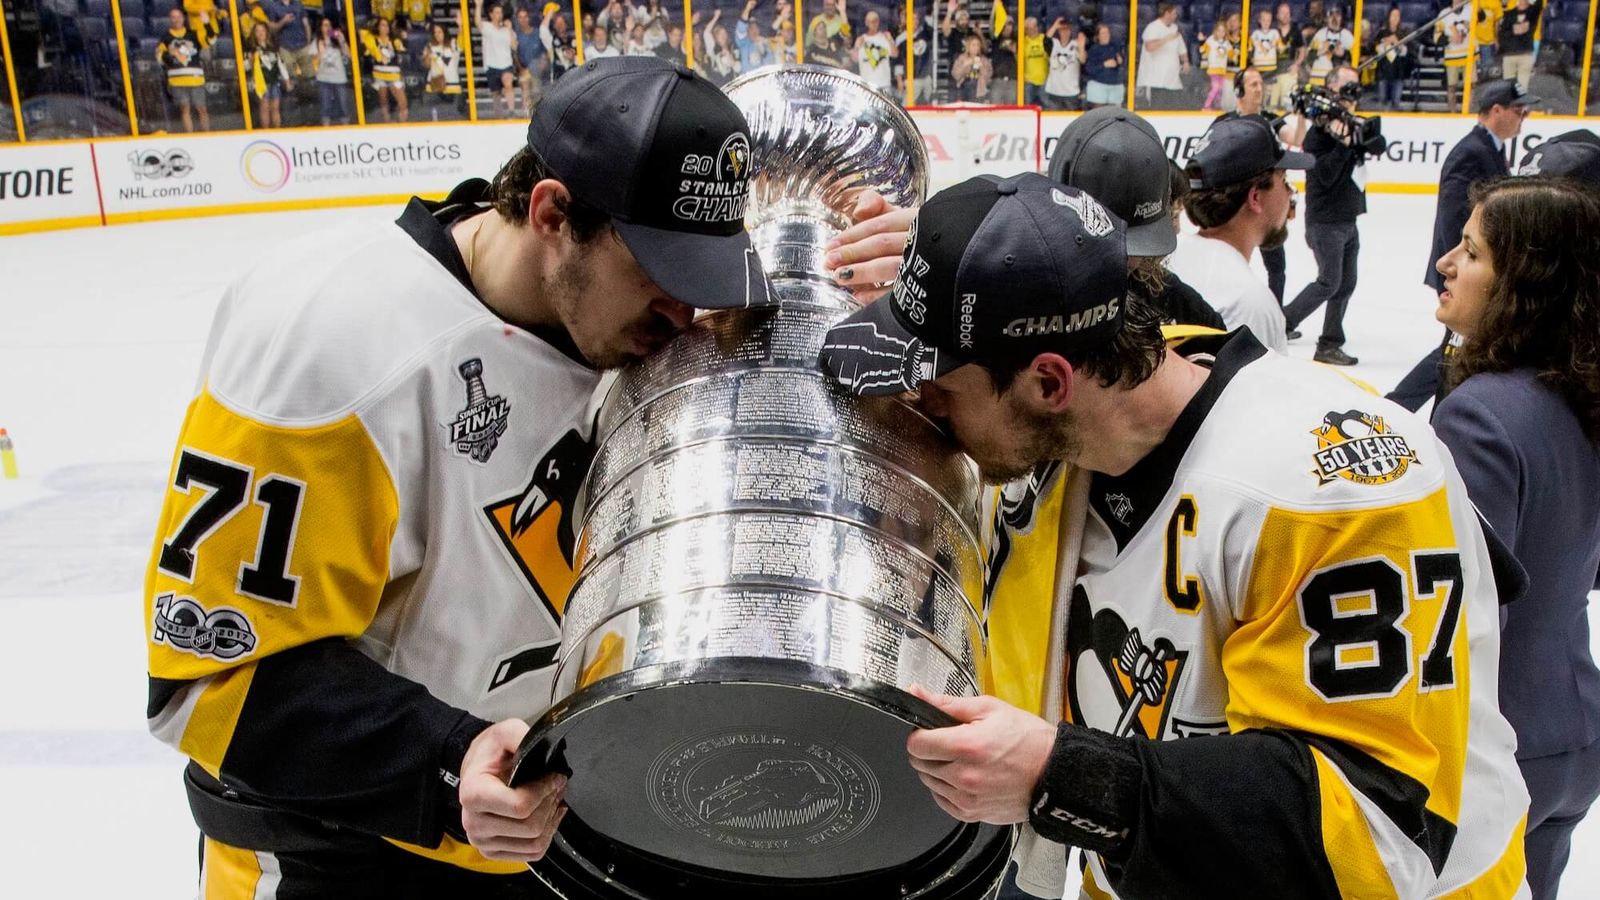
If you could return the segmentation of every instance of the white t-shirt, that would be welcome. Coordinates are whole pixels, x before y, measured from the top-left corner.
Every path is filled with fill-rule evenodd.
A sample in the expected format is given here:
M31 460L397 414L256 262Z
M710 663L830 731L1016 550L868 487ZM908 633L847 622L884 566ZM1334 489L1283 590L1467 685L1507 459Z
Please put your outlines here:
M1187 48L1176 23L1169 25L1158 18L1145 28L1139 50L1136 86L1169 89L1181 89L1180 58ZM1178 34L1178 38L1153 51L1145 48L1145 43Z
M1080 92L1080 82L1081 62L1079 48L1075 40L1062 41L1058 39L1050 38L1049 71L1045 86L1046 93L1054 96L1065 97L1076 97Z
M890 54L894 47L893 41L886 32L880 31L874 34L862 34L859 56L858 71L862 78L879 89L890 89L893 84Z
M1341 29L1336 32L1329 28L1325 27L1316 32L1311 41L1311 52L1313 59L1309 74L1314 79L1325 78L1334 67L1333 56L1342 54L1348 62L1349 54L1354 45L1353 34L1347 29Z
M1231 245L1221 240L1196 234L1181 234L1175 252L1168 258L1168 267L1219 313L1230 330L1242 326L1248 326L1263 345L1279 353L1286 353L1286 321L1276 299L1264 281L1251 270L1249 262Z
M485 20L480 28L482 40L483 64L486 68L497 69L510 69L513 65L513 49L516 38L508 20L498 27Z

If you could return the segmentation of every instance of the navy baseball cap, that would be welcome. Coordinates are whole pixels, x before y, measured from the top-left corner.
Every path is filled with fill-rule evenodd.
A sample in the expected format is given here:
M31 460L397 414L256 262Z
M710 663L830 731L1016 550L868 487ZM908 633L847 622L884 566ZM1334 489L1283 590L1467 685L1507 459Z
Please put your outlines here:
M1170 217L1170 179L1166 177L1168 159L1160 136L1147 120L1128 110L1107 106L1097 108L1075 118L1063 131L1049 159L1048 175L1061 183L1086 191L1126 222L1128 253L1138 257L1165 257L1176 249L1176 233Z
M1539 103L1541 98L1524 91L1515 79L1500 79L1475 88L1476 105L1479 113L1487 112L1493 105L1530 107Z
M893 292L830 328L820 355L828 374L859 396L904 393L970 362L1011 363L1045 352L1066 353L1112 340L1122 327L1128 278L1125 224L1089 195L1034 172L1010 177L978 176L938 193L921 207L912 225Z
M612 216L617 233L652 280L674 299L696 308L714 309L772 305L777 301L744 226L752 155L747 121L737 107L716 87L684 66L657 58L635 56L594 59L560 77L536 109L528 128L528 144L576 198Z
M1247 181L1274 169L1303 170L1312 168L1316 158L1308 153L1287 150L1266 120L1258 116L1238 116L1219 120L1210 126L1192 152L1186 168L1193 189L1210 189L1223 188Z
M1576 178L1594 187L1600 187L1600 138L1586 130L1580 129L1550 138L1526 154L1517 172L1520 176L1535 176L1539 175Z

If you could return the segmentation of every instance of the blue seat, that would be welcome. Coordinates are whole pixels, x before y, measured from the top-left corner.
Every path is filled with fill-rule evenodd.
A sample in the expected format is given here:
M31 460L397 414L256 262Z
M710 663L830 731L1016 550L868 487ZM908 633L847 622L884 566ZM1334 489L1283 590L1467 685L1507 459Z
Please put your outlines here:
M141 19L146 17L146 6L144 0L120 0L119 7L120 12L124 20L132 18L137 18Z
M166 19L170 10L178 6L177 0L149 0L147 8L149 17L153 19Z
M1584 38L1585 22L1579 22L1562 20L1546 23L1544 30L1544 38L1547 42L1567 44L1577 46L1581 49Z
M109 20L111 13L111 7L110 0L84 0L84 16L88 18L95 18Z
M1556 12L1556 18L1562 21L1570 21L1587 24L1588 5L1579 3L1569 2L1560 7Z
M143 37L147 32L145 21L141 18L124 19L122 26L125 38L130 42L134 42Z
M230 37L220 37L211 45L212 59L224 59L233 60L235 57L233 41Z
M1124 24L1128 21L1128 10L1126 6L1104 5L1101 8L1100 20L1107 23L1119 25Z
M113 35L109 22L104 18L96 18L86 17L78 21L80 32L85 44L103 42Z
M1189 13L1192 21L1201 29L1208 29L1214 26L1217 14L1215 5L1210 3L1194 3L1189 8Z

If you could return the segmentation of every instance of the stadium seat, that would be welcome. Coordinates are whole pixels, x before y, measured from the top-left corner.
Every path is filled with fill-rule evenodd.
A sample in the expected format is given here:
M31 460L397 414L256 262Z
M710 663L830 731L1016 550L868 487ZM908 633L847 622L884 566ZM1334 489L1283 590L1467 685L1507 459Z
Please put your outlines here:
M1567 2L1555 11L1555 18L1562 21L1570 21L1586 24L1588 15L1588 5L1583 3Z
M149 18L165 19L171 9L178 6L177 0L150 0L147 7Z
M144 18L147 16L145 0L120 0L118 7L122 16L126 20L132 18Z
M104 41L113 35L108 21L103 18L91 18L85 17L78 22L81 35L86 45Z
M147 32L146 23L142 18L125 18L122 23L124 37L130 42L135 42L140 38L144 37Z
M84 17L89 18L95 18L109 20L111 13L111 7L110 0L84 0Z
M1580 54L1584 36L1585 22L1555 21L1546 23L1544 30L1545 42L1567 44L1578 46Z
M212 44L212 54L214 59L225 58L231 60L235 59L234 45L231 37L221 37Z
M1217 14L1217 7L1211 3L1194 3L1189 8L1189 13L1191 20L1197 28L1209 29L1214 26Z

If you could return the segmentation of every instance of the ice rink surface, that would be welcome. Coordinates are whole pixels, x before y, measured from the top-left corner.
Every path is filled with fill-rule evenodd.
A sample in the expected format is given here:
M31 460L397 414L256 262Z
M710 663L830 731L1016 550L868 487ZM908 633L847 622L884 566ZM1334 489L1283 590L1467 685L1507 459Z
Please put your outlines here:
M0 238L0 423L14 438L21 479L0 481L0 773L0 897L180 900L196 895L196 835L179 784L181 758L146 735L141 583L176 435L193 386L209 320L226 281L288 238L343 221L385 228L398 209L370 208L188 220ZM1433 299L1420 281L1432 231L1433 196L1372 196L1370 213L1361 220L1360 280L1347 317L1348 351L1362 360L1352 374L1385 391L1443 335L1432 317ZM1563 898L1600 898L1600 824L1593 815L1578 832ZM1289 242L1289 296L1315 275L1298 221ZM1321 313L1307 322L1290 354L1310 358Z

